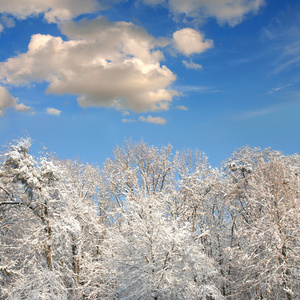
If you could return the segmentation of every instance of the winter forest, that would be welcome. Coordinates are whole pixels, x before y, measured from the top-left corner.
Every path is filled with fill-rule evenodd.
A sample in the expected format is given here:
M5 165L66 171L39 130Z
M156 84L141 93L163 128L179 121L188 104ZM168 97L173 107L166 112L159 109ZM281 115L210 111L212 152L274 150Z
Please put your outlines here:
M123 146L117 146L111 158L107 159L102 168L72 160L61 160L45 151L36 157L30 154L31 138L22 138L2 149L0 169L0 299L42 299L53 300L76 299L199 299L211 300L232 299L300 299L300 155L287 156L280 152L267 149L245 147L237 150L218 168L212 168L203 152L188 150L175 153L170 146L158 148L141 142L125 141Z

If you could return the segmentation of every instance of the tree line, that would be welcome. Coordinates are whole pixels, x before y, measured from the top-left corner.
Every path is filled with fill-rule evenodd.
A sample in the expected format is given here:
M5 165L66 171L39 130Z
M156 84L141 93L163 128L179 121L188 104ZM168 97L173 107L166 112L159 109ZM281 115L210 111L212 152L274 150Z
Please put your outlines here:
M23 138L5 147L0 158L0 299L156 299L201 299L210 300L233 299L299 299L300 291L300 184L300 158L298 154L287 156L280 152L264 149L245 147L238 149L218 168L211 167L206 156L199 151L188 150L174 153L171 146L158 148L141 142L126 141L115 149L112 158L108 158L101 169L95 166L74 160L62 160L46 152L35 157L30 154L31 138Z

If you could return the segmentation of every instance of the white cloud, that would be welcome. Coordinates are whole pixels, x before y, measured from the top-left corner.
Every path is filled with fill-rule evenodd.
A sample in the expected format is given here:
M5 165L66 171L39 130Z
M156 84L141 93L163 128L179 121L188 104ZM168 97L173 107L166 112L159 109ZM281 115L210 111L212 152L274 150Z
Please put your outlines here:
M1 23L0 26L0 35L1 33L4 29L3 25Z
M139 112L163 110L167 110L176 92L168 89L170 85L177 77L165 66L159 65L163 57L161 52L155 49L158 42L143 29L130 23L124 22L110 22L103 18L98 18L93 20L83 20L78 23L68 22L62 26L62 32L71 39L65 42L59 37L37 34L32 36L27 52L6 61L0 64L0 81L13 85L21 85L45 81L49 83L47 92L57 94L69 94L78 95L78 102L81 107L94 106L100 106L113 107L120 110L125 110L129 109Z
M255 13L265 4L265 0L183 0L169 0L169 7L172 12L176 15L183 14L187 16L195 19L199 18L203 19L209 17L215 17L220 24L228 23L229 25L234 26L242 22L246 14L251 13Z
M258 118L264 116L264 115L268 115L280 110L293 107L294 105L299 103L299 98L300 94L296 92L295 96L294 94L295 98L290 101L288 101L271 105L267 107L255 110L242 111L237 114L230 116L230 119L237 121L242 121L254 118Z
M147 5L155 6L165 4L165 0L139 0L139 2L142 2Z
M276 88L274 88L267 92L269 93L266 94L272 94L277 92L283 89L292 85L293 84L286 84L288 85L283 85Z
M22 112L27 112L31 110L31 107L27 106L22 103L18 104L17 103L14 107L17 111ZM18 98L15 99L18 100Z
M61 111L57 109L53 108L49 108L48 106L47 110L47 114L50 115L54 115L59 116L61 113Z
M251 110L243 112L241 112L238 114L231 116L230 118L236 121L242 121L258 117L262 116L267 115L275 111L280 107L278 106L273 106L271 107L265 108L258 110Z
M274 17L266 28L264 28L262 37L265 43L264 48L268 50L263 52L269 56L273 54L271 65L273 70L270 75L277 74L283 72L288 72L295 69L297 74L300 66L300 16L299 3L295 6L289 6L278 14L277 17ZM295 75L293 75L294 79Z
M174 44L176 49L182 53L188 56L195 53L201 53L207 50L208 49L213 47L213 41L209 39L204 39L204 36L199 32L191 28L184 28L173 33Z
M110 6L123 0L79 0L1 0L0 13L5 13L10 14L19 19L23 19L41 14L44 14L44 18L50 23L53 22L69 20L76 17L80 15L94 12L106 9Z
M131 114L127 111L123 111L122 114L122 116L127 116Z
M123 118L122 121L124 123L132 123L137 122L133 119L127 119Z
M145 122L156 124L162 125L166 124L166 120L164 118L160 117L153 117L150 115L145 118L144 116L140 116L139 119L140 121Z
M198 69L198 70L202 69L202 65L195 63L192 61L189 62L185 60L183 60L183 63L187 69Z
M10 28L15 26L15 22L14 19L6 15L2 15L0 18L1 22L6 26L4 27Z
M198 86L182 85L178 85L177 87L176 85L176 90L177 90L181 93L191 92L202 93L214 93L219 92L221 91L213 87L203 86Z
M18 98L14 98L9 92L7 89L1 86L0 87L0 116L3 116L5 110L9 108L13 108L18 111L21 112L27 112L31 109L30 107L25 105L22 103L18 104Z
M179 106L176 106L177 109L185 111L188 111L189 108L183 105Z
M43 14L45 19L49 22L55 22L69 20L81 15L104 10L113 5L124 0L37 0L1 0L0 13L5 13L10 14L19 19L23 19L41 14ZM219 23L227 23L233 26L239 23L244 19L245 15L251 12L256 13L264 4L266 0L179 0L170 0L167 2L164 0L140 0L139 2L154 6L161 5L167 5L172 13L176 15L182 14L192 18L200 18L215 17Z

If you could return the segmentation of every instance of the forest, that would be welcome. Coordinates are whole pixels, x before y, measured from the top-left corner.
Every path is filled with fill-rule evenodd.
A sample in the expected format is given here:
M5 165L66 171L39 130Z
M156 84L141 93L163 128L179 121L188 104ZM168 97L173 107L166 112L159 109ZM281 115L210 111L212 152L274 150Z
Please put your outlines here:
M45 299L49 300L80 299L196 299L211 300L232 299L251 300L262 299L289 300L300 299L300 158L298 154L288 155L269 149L244 147L236 150L217 168L211 167L205 154L197 150L174 151L171 146L157 147L129 140L116 147L111 157L100 167L74 160L61 160L45 150L38 155L32 155L30 149L32 142L30 138L22 138L3 147L0 159L0 299Z

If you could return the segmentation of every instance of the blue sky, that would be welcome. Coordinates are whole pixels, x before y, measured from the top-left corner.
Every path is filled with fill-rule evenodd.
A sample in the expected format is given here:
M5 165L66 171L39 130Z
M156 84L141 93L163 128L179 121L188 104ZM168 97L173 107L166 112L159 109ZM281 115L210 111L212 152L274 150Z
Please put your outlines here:
M237 148L246 145L283 151L286 155L300 152L300 5L298 1L236 0L111 0L0 0L0 144L28 135L35 141L34 150L45 146L62 158L79 158L86 162L103 164L104 159L112 155L112 150L129 138L158 146L170 144L177 150L188 148L197 148L206 153L213 166L217 166Z

